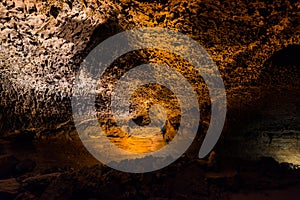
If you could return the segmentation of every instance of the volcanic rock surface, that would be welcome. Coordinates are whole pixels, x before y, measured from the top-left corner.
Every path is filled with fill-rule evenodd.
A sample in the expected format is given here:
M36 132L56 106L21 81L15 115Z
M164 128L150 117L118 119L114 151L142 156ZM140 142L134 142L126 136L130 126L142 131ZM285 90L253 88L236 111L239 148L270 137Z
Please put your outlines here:
M49 130L56 130L72 121L70 103L71 91L76 72L82 60L96 44L120 31L140 27L161 27L182 32L199 42L208 52L217 65L224 80L225 86L228 90L228 101L230 107L235 98L234 95L242 88L256 83L263 68L263 64L275 52L289 45L299 44L299 3L295 1L274 1L270 2L258 1L252 2L242 1L153 1L149 2L137 1L59 1L5 1L1 1L1 28L1 111L2 118L1 127L2 133L12 134L21 130L28 130L38 132ZM235 88L235 92L230 92L230 88Z
M227 0L223 1L179 1L156 0L152 1L132 0L113 1L79 0L46 1L42 0L2 0L0 4L0 177L0 199L174 199L296 199L299 195L299 119L299 73L300 19L299 15L300 3L294 0L256 1ZM217 65L225 84L228 106L227 117L222 137L216 148L216 158L212 153L208 160L198 160L197 155L201 139L209 124L210 103L204 82L198 77L185 77L195 83L194 88L202 106L200 136L186 153L177 161L164 169L155 172L143 174L129 174L110 169L93 158L78 139L73 123L71 103L72 89L76 74L83 60L96 45L119 32L140 27L161 27L181 32L199 42L206 50ZM115 63L120 69L109 71L118 74L138 64L150 62L160 62L176 68L188 69L191 65L181 58L163 51L150 49L132 53L124 56ZM145 119L137 118L137 122ZM248 161L253 158L257 161Z

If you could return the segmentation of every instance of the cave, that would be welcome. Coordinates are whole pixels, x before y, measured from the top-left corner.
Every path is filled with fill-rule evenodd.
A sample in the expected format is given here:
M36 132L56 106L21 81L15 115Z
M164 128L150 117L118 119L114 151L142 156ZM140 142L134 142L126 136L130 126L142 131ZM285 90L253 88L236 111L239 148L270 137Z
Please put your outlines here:
M298 166L299 142L299 124L299 120L298 116L299 110L299 79L300 75L299 66L299 45L291 45L274 52L264 63L259 78L255 84L253 84L254 90L249 87L249 93L239 100L241 103L238 107L233 109L234 115L240 116L239 118L229 119L228 131L227 144L225 141L224 151L229 148L232 148L228 154L245 157L252 159L257 159L260 157L271 157L281 163L283 162L292 163ZM249 98L249 96L257 96L257 98L247 103L247 106L243 105L243 99Z
M300 68L299 58L300 48L298 15L299 2L286 0L266 1L244 1L238 0L214 1L200 0L184 1L100 0L50 1L5 0L0 4L0 199L8 200L19 199L162 199L298 199L300 192L300 131L299 111L300 92L299 88ZM201 157L199 153L207 143L207 138L212 134L214 138L208 153ZM212 125L223 127L219 132L207 134ZM115 58L102 72L101 65L111 58ZM194 67L197 60L205 70ZM121 94L130 92L131 96L117 96L117 91ZM156 45L145 48L140 48L144 43ZM168 30L171 36L158 31L163 29ZM143 35L141 29L153 31ZM223 121L214 113L225 116ZM131 50L124 53L124 47ZM119 49L122 54L116 58ZM115 36L123 39L112 40ZM165 46L169 41L173 46Z

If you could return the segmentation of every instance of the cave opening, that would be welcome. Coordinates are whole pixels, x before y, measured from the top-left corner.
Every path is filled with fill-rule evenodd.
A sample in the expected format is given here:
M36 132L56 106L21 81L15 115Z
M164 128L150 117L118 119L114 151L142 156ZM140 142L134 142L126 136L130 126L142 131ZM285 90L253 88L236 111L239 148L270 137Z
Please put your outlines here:
M300 99L299 85L300 69L299 55L300 45L290 45L278 51L274 52L272 56L266 60L262 68L262 71L254 89L249 88L249 93L240 99L241 104L235 107L232 111L242 117L229 119L230 123L222 149L229 155L245 159L252 159L256 160L262 157L271 157L280 163L284 162L296 165L300 165L300 121L299 117L300 109L299 107ZM248 101L254 96L253 101Z
M285 47L278 51L274 52L272 56L264 63L259 79L259 83L273 85L279 87L299 87L300 69L300 58L299 60L300 52L300 45L289 45Z

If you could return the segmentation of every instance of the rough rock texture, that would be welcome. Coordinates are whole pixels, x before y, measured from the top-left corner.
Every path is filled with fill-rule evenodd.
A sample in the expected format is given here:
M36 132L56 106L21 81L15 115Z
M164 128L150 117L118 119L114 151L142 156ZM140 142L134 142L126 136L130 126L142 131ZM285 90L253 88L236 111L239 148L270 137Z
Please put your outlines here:
M40 134L44 131L56 130L72 121L70 110L70 95L75 72L83 58L93 46L108 37L123 30L139 27L164 27L182 32L202 44L217 64L223 77L228 93L229 104L242 86L254 84L258 78L263 67L263 63L275 52L291 44L299 44L299 2L283 0L271 1L155 1L148 2L140 1L57 1L11 1L5 0L0 3L1 67L1 130L11 134L12 131L25 130L33 131ZM230 92L229 88L236 88L235 92Z
M300 66L299 57L299 45L291 45L275 52L264 64L262 72L255 87L245 87L245 95L239 97L234 101L238 108L234 111L230 112L228 123L233 124L230 129L229 133L225 139L224 147L229 155L241 156L256 159L261 156L270 156L281 162L290 162L296 164L300 164L299 149L300 142L299 137L300 124L299 111L300 96L299 89ZM254 95L257 99L250 100Z
M230 167L223 164L219 169L214 166L208 167L195 160L183 156L177 161L164 169L155 172L140 174L130 174L117 171L102 165L98 165L80 168L60 168L54 167L46 169L37 173L26 174L22 176L5 179L0 180L0 198L3 199L63 199L150 199L249 199L253 195L260 195L255 199L285 199L282 197L288 197L295 200L299 193L299 169L292 165L287 163L278 164L273 158L264 157L255 162L244 161L240 160Z
M48 2L42 1L24 1L2 1L0 4L1 38L0 42L1 72L1 130L10 130L31 129L36 132L47 129L55 129L59 128L60 124L64 124L71 120L70 111L70 98L73 81L75 77L75 70L78 66L86 49L94 30L101 25L111 24L111 29L113 29L118 16L119 6L109 1L103 1L96 3L89 3L85 5L82 1L59 2L53 1ZM110 29L103 28L103 32Z
M163 0L146 1L142 0L74 0L47 1L43 0L1 0L0 5L0 178L0 199L176 199L299 199L299 166L300 162L299 151L299 83L300 3L294 0L256 1L227 0L223 1L193 0L189 1L175 0L171 1ZM128 174L111 169L102 165L90 155L79 140L70 140L68 133L76 133L73 126L70 100L73 82L79 66L83 59L93 47L105 39L119 32L138 27L162 27L179 31L195 39L205 48L216 63L223 77L227 92L228 114L222 137L215 153L211 154L208 160L198 160L197 155L200 142L190 148L195 154L186 153L178 160L162 170L143 174ZM137 64L149 61L161 62L176 67L181 64L182 69L191 67L180 58L162 51L146 50L126 55L116 63L124 68L112 72L117 74ZM203 114L209 115L209 101L206 96L202 96L203 83L200 78L193 77L196 92L205 102ZM205 116L200 132L204 132L209 123L209 117ZM247 161L240 159L238 155L247 155L247 159L255 157L259 161ZM49 140L33 140L37 136L51 136Z

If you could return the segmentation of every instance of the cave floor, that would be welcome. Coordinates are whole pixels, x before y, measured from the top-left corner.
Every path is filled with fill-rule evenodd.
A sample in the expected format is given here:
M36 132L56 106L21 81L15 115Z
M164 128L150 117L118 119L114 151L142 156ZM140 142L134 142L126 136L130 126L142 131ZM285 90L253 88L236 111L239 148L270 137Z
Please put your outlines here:
M131 174L117 171L104 166L90 155L79 140L55 139L51 138L44 140L34 140L30 143L24 143L24 139L10 138L0 139L0 199L100 199L104 198L115 199L287 199L297 199L300 188L300 170L297 166L286 163L279 163L268 156L255 161L239 159L228 156L216 157L216 162L211 164L205 160L200 160L191 155L185 154L170 166L154 172L142 174Z

